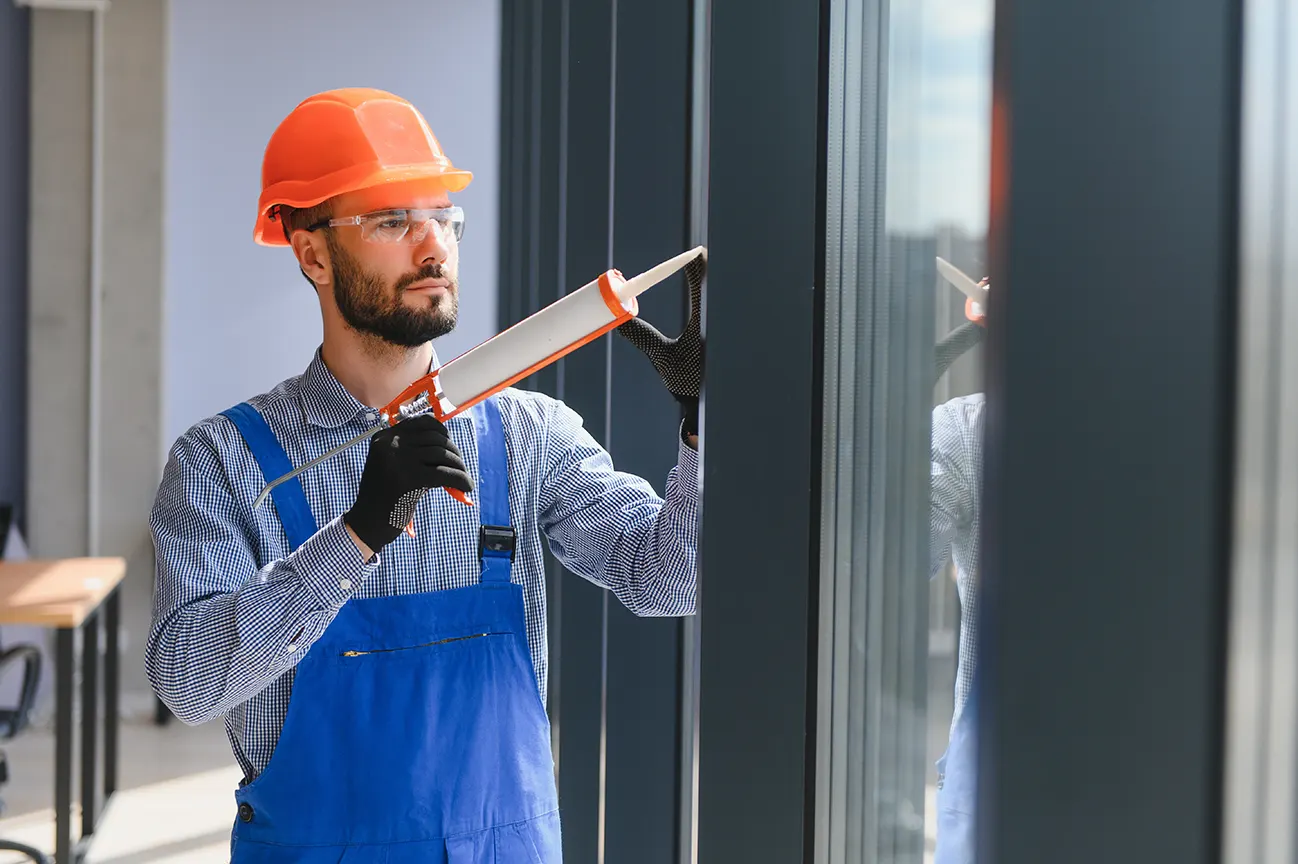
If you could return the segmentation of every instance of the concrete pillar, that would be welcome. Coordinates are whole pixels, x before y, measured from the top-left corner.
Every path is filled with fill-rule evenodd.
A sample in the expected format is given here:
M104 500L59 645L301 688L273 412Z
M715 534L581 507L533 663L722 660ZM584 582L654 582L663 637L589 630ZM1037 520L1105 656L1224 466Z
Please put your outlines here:
M149 625L154 561L147 521L164 458L162 431L164 87L168 4L163 0L113 0L104 16L103 211L98 419L90 417L91 195L94 30L92 13L38 8L32 12L31 91L30 321L28 447L29 534L33 557L97 554L126 556L129 573L123 589L123 708L129 715L151 711L151 697L143 668L143 647ZM99 452L98 484L88 482L91 436ZM95 549L89 531L92 505L98 514Z

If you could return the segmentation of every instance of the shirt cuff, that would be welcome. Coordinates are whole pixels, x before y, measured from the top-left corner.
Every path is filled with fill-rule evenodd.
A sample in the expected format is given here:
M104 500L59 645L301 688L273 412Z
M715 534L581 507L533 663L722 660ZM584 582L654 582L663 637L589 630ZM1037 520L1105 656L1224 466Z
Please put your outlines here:
M677 480L697 491L698 487L699 461L699 452L684 441L683 435L679 444L677 466L678 464Z
M288 557L289 562L303 583L325 607L339 608L348 600L363 581L377 569L380 557L376 554L368 561L364 561L359 550L347 531L340 515L319 531Z

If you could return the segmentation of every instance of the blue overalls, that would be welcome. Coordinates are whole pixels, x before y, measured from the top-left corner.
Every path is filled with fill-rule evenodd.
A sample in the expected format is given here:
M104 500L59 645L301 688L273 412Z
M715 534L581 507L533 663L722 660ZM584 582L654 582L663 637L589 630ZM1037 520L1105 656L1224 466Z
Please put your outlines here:
M548 719L537 688L526 633L522 590L510 582L513 549L509 507L507 453L498 405L494 397L470 410L478 443L481 583L459 589L349 600L297 665L287 716L270 763L258 777L235 792L239 810L232 835L231 864L350 864L355 861L395 864L560 864L560 824ZM285 451L259 413L245 402L224 413L235 421L268 480L291 470ZM273 490L277 511L294 550L318 530L297 479Z
M934 864L976 864L975 819L977 792L977 718L980 674L976 668L964 706L952 732L946 752L938 762L940 780L937 795L937 833Z

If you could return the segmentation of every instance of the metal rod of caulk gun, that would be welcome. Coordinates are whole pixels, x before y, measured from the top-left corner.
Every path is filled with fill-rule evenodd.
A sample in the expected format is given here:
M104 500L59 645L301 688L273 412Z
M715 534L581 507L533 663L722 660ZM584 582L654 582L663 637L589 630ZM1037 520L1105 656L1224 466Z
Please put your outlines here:
M254 500L253 509L258 508L274 488L334 456L358 444L397 422L425 413L431 409L427 396L422 395L401 406L398 420L394 420L381 412L379 424L335 447L268 483Z
M253 509L259 508L274 488L319 464L371 437L385 427L383 423L368 430L314 458L288 473L269 482L254 500Z

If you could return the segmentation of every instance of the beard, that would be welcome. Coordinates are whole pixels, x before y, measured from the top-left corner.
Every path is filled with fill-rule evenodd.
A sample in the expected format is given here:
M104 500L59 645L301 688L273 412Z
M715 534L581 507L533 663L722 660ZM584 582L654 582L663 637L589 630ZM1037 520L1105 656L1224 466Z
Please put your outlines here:
M452 331L456 325L458 314L458 282L439 265L427 264L416 271L403 275L390 290L379 275L367 272L345 249L338 247L330 250L335 266L333 291L336 304L345 322L356 331L404 348L415 348ZM403 303L403 294L410 285L425 279L446 279L448 283L446 294L433 298L435 302L423 308L411 308Z

